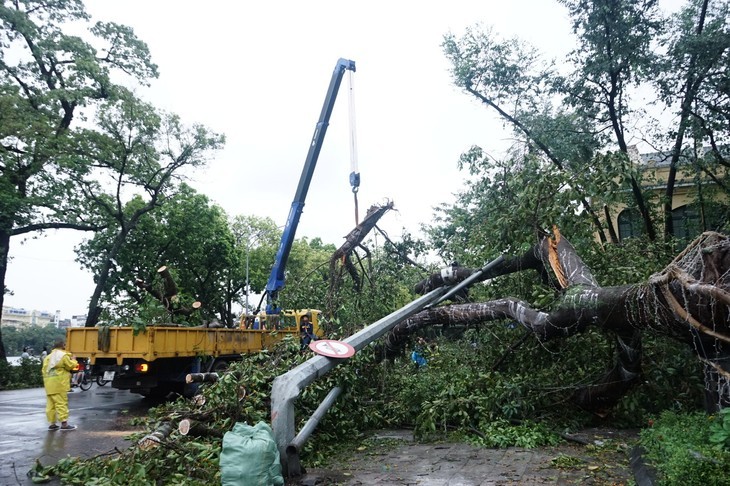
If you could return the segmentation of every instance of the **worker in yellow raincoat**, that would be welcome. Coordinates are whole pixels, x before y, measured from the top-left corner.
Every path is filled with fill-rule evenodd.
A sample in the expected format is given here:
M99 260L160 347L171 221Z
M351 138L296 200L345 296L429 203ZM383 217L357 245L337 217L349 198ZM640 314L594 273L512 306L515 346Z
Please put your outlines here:
M69 411L68 404L68 393L70 389L71 372L78 364L76 360L72 359L71 354L65 351L65 341L61 339L54 344L54 349L43 359L42 370L43 380L47 398L46 413L49 424L49 430L74 430L77 426L68 424ZM61 422L60 427L56 422L57 420Z

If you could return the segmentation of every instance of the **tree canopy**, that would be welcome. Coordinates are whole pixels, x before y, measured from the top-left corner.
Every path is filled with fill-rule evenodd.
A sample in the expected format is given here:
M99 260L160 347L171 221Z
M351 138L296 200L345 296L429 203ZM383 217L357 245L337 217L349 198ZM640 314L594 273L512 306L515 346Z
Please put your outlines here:
M129 27L109 22L100 22L90 25L90 19L81 0L62 0L47 2L30 0L0 3L0 20L2 41L0 45L0 100L3 115L0 121L0 261L0 306L6 289L5 278L11 237L52 228L68 228L80 230L99 230L106 222L98 219L93 206L84 203L73 179L86 177L90 168L72 156L74 125L90 114L101 101L113 99L125 90L113 80L118 74L142 85L157 76L157 67L151 60L147 45L136 37ZM70 24L86 27L84 36L70 34ZM0 343L0 359L4 359L5 351Z
M565 0L576 38L576 47L561 64L544 59L536 50L518 39L502 39L493 29L477 26L469 29L461 36L447 34L442 47L451 64L455 84L498 114L516 132L521 142L508 158L518 167L499 170L476 148L464 156L472 169L490 179L517 172L525 158L534 158L554 176L542 187L541 201L553 196L567 199L560 192L569 192L570 206L561 201L564 207L585 215L603 241L619 242L611 215L618 198L639 212L646 236L653 241L657 235L655 205L661 206L664 235L672 236L671 206L678 167L693 167L704 173L724 189L728 153L720 146L728 134L730 105L724 80L730 66L730 51L727 1L689 1L677 14L666 16L655 1L599 1ZM635 163L630 163L631 146L637 144L660 153L670 166L663 198L644 189ZM687 127L692 126L691 138L686 136Z

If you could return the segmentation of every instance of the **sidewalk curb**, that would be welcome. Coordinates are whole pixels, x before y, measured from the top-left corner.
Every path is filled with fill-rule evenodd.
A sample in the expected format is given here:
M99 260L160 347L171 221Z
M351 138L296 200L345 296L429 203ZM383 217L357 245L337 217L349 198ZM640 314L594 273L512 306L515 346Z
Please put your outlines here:
M647 452L640 446L635 446L630 453L630 465L634 474L634 478L638 486L656 486L656 474L654 470L644 462L643 455Z

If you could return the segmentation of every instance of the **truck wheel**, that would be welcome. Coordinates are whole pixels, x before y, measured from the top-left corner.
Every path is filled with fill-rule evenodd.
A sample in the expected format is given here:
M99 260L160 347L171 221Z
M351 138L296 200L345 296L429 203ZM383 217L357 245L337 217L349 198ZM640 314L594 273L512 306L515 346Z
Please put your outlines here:
M170 386L164 385L160 385L141 391L140 394L144 397L151 400L160 400L166 398L170 394L172 390Z
M217 360L213 365L210 372L221 373L225 372L229 367L231 362L225 360Z

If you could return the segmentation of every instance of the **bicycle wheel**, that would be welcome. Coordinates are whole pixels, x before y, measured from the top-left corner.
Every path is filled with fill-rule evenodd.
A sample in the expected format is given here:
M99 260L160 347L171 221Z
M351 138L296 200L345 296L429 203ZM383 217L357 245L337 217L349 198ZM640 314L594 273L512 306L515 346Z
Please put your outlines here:
M103 375L100 375L96 377L96 383L100 386L104 386L109 383L109 380L104 380L102 376Z
M82 391L86 391L90 389L92 385L92 381L86 376L84 376L81 381L79 385Z

